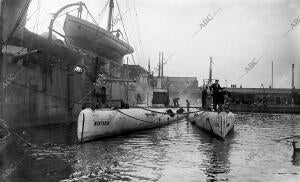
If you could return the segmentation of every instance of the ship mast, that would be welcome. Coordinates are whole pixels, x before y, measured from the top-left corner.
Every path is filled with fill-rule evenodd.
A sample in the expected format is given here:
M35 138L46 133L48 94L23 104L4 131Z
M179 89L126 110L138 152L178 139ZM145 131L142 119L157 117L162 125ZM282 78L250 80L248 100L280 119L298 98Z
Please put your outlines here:
M112 25L112 17L114 5L114 1L112 0L108 0L110 1L109 4L109 13L108 20L107 31L111 31Z
M294 64L292 64L292 91L295 87L294 82Z
M294 64L292 64L292 85L291 94L292 92L291 96L292 95L291 100L292 106L294 104L295 94L294 96L295 92L294 77Z
M163 60L164 62L164 55L162 51L161 54L161 76L163 80L163 75L164 71L163 68L164 70L163 66L164 64Z
M209 84L212 83L212 57L210 57L210 61L209 74Z

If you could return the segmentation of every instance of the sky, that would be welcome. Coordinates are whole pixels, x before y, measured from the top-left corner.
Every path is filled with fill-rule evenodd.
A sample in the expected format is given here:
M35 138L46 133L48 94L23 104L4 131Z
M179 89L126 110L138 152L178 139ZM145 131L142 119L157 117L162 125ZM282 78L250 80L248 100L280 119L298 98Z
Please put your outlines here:
M202 80L208 78L209 66L209 60L212 56L213 64L213 78L219 79L221 86L229 86L233 84L244 87L260 87L262 83L264 87L269 87L271 83L271 65L273 60L274 67L273 88L291 88L292 64L295 64L295 87L300 89L300 25L292 22L300 22L300 0L294 0L117 0L122 15L126 32L130 43L135 50L134 61L146 68L149 58L152 70L157 64L159 52L163 52L165 58L171 57L164 66L164 74L168 76L197 77L200 85L202 85ZM78 2L77 0L32 0L28 13L26 28L39 34L47 31L52 14L64 5L71 3ZM104 8L108 0L83 0L100 26L106 28L108 8ZM61 16L55 24L55 29L63 33L62 27L65 16ZM124 32L121 20L113 27ZM114 17L120 14L115 3ZM248 66L252 61L254 66ZM89 16L83 15L90 20Z

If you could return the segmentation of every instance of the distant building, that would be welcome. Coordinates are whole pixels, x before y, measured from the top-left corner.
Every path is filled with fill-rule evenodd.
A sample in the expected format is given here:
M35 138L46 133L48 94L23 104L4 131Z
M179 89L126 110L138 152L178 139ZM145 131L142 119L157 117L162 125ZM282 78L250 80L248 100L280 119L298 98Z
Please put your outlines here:
M179 103L180 106L185 106L186 104L186 100L190 101L191 106L200 106L200 98L201 92L198 86L198 82L197 77L164 77L162 81L162 88L164 88L168 90L170 99L177 97L180 98ZM157 79L157 77L154 78Z
M274 89L270 88L226 88L226 90L230 92L232 97L231 106L231 110L234 112L261 112L282 113L300 113L300 89L290 89L278 88Z
M230 91L232 95L232 102L236 103L247 104L251 104L258 103L263 100L263 102L269 105L279 105L292 104L292 97L293 99L293 103L297 105L300 105L300 89L295 89L294 88L293 93L291 89L286 89L280 88L276 89L264 88L266 89L260 88L226 88L226 90Z

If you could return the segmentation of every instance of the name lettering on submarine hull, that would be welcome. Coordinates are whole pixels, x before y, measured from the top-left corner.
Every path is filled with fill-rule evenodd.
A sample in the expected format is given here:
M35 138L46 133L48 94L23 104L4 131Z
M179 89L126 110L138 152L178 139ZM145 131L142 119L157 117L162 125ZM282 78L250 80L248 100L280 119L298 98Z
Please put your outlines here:
M110 121L105 120L103 121L96 121L94 122L94 126L108 126L110 123Z

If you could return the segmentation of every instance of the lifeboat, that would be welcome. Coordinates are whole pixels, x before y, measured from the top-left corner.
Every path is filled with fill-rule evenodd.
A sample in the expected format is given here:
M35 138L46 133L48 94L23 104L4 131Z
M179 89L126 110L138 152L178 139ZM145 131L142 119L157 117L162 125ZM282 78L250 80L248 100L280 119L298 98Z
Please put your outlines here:
M83 50L89 51L95 54L110 60L117 62L118 64L122 64L122 59L124 55L132 53L134 51L132 47L114 35L110 32L92 23L77 17L67 14L66 17L63 28L65 33L65 38L67 45Z

